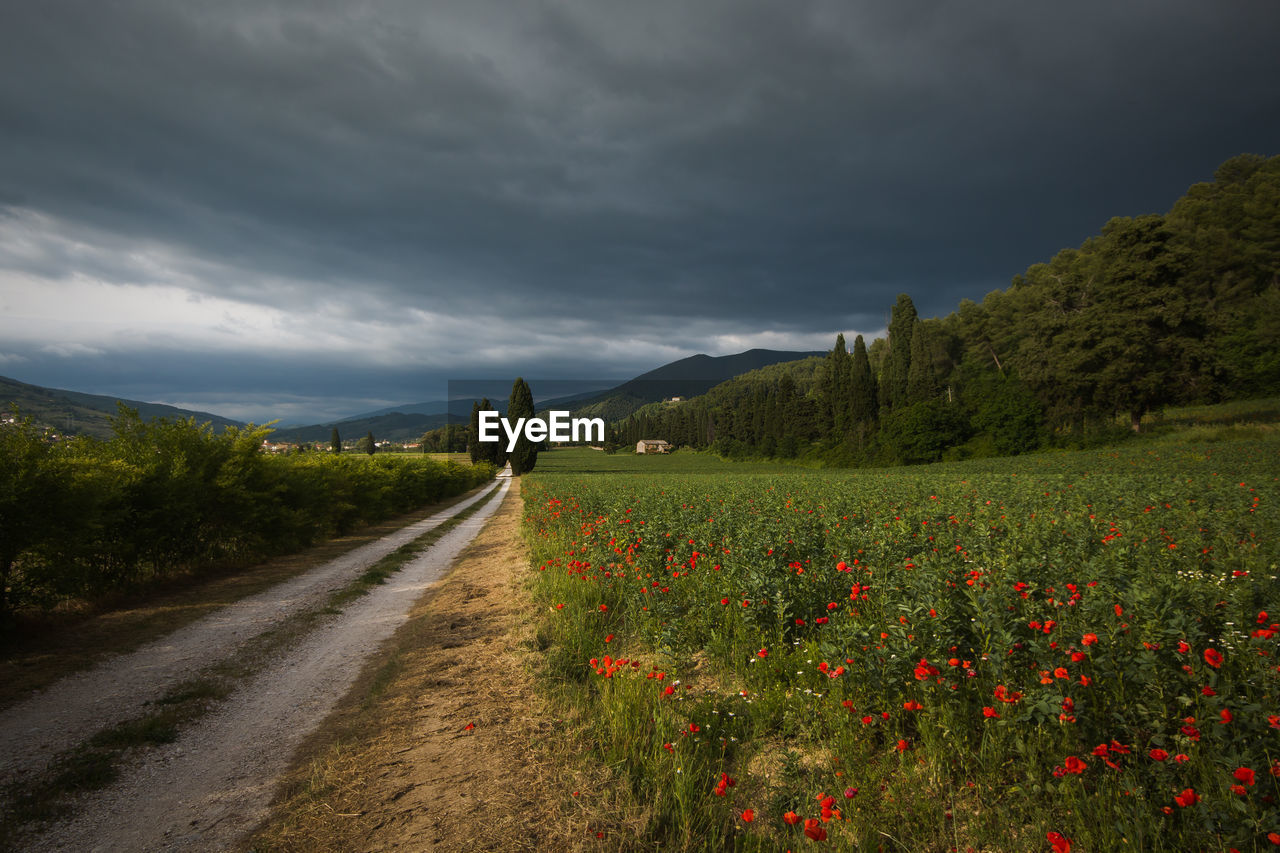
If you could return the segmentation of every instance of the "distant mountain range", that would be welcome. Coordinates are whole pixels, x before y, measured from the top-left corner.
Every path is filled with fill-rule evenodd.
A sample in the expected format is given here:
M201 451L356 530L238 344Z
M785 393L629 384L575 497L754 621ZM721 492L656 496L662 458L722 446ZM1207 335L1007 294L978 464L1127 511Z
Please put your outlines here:
M703 394L719 384L747 372L775 364L800 360L826 354L819 351L805 352L777 351L757 348L733 355L714 357L700 354L673 362L641 375L597 396L576 402L572 407L575 414L590 417L602 417L609 421L622 420L645 405L677 397L686 398Z
M568 410L579 416L603 417L610 421L623 419L644 405L676 397L690 397L705 393L718 384L746 372L778 363L801 360L825 352L796 352L753 349L739 354L717 357L700 354L673 362L643 374L606 391L582 391L548 399L539 398L537 405L539 412L551 409ZM343 439L357 438L371 431L376 439L396 441L412 440L449 422L464 423L469 419L473 401L469 396L455 399L427 401L386 408L327 423L277 430L272 437L280 441L328 441L335 427ZM490 397L490 402L500 411L505 411L506 399Z
M219 429L229 426L244 426L243 423L205 412L187 410L167 405L37 386L0 376L0 411L11 411L15 408L23 416L68 435L88 435L104 439L112 436L110 418L116 415L118 401L137 411L144 418L180 418L195 417L199 423L209 422Z
M333 429L337 429L342 440L352 440L363 437L367 433L372 432L376 440L403 441L415 440L431 429L435 429L450 422L451 416L444 413L429 414L394 411L389 413L320 424L275 430L271 436L272 440L282 442L317 442L326 443L330 440ZM452 416L453 423L460 421L456 416Z
M573 411L576 415L620 421L644 405L677 397L694 397L733 377L769 365L803 359L823 352L794 352L755 349L718 358L700 354L669 363L605 391L583 391L538 401L537 410L559 409ZM377 440L410 441L451 421L465 423L469 418L473 402L470 398L419 402L381 409L326 423L274 430L271 439L284 442L328 442L335 427L343 439L356 439L371 431ZM0 376L0 411L7 411L12 406L41 423L68 434L86 434L105 439L111 436L109 417L116 415L118 398L36 386ZM138 401L122 400L125 405L138 410L143 417L195 418L200 422L210 422L217 428L244 425L240 422L209 413ZM506 399L491 399L496 409L505 410Z

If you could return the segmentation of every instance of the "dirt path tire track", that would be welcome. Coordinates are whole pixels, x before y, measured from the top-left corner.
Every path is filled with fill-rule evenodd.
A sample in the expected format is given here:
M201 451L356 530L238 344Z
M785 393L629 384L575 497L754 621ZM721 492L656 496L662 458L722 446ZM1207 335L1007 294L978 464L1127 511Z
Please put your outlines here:
M85 671L72 675L0 712L0 779L16 780L43 769L53 757L102 729L142 714L146 703L161 697L168 689L207 666L235 655L236 648L290 615L323 605L330 593L354 579L382 557L436 527L483 498L495 484L441 512L407 526L263 592L241 600L130 653L111 658Z
M500 481L498 496L401 569L385 584L374 588L240 688L221 708L184 732L175 743L150 751L137 765L127 768L116 785L81 799L74 817L54 826L26 846L32 850L112 851L117 850L226 850L263 818L276 777L286 768L296 746L321 722L359 674L363 660L397 629L422 593L446 573L456 556L475 537L506 496L510 481Z
M395 660L394 675L374 693L358 684L314 737L305 744L283 782L269 821L247 842L261 849L290 853L324 851L403 851L409 853L480 851L555 851L563 853L603 849L577 799L565 796L576 789L598 791L608 772L595 765L583 774L571 758L579 744L569 741L557 711L540 691L536 674L544 659L528 588L530 555L522 534L521 481L515 480L509 497L480 535L462 553L445 579L417 602L407 622L380 653L383 661Z

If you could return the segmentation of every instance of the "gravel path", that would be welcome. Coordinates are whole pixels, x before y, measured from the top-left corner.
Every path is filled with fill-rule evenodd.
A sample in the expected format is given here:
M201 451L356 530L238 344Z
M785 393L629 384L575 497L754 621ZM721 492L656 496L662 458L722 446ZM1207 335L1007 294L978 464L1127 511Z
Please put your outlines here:
M82 798L74 816L31 841L27 849L93 851L138 850L225 850L233 846L265 816L276 778L285 770L295 748L316 728L358 676L363 661L403 623L416 599L447 572L457 555L473 539L504 499L511 482L504 479L494 500L446 534L379 587L355 601L239 689L219 709L183 732L175 743L149 751L139 763L126 769L115 786Z
M111 658L86 671L67 678L0 713L0 778L14 780L44 768L53 756L81 742L98 731L146 712L145 704L162 696L166 691L210 665L232 657L238 647L293 614L323 606L330 594L350 582L382 557L454 516L499 487L505 492L508 481L499 481L472 497L263 592L244 599L130 653ZM476 518L487 518L498 501L494 501L440 540L393 578L392 583L350 606L335 624L346 625L355 613L367 613L368 625L356 621L353 633L360 633L391 617L369 612L370 602L379 601L394 608L400 602L387 589L405 591L404 583L429 583L426 566L435 567L462 538L460 531L478 531ZM250 695L280 693L292 674L286 668L246 692ZM294 700L305 705L313 700L297 693ZM317 634L329 635L335 629L325 626ZM185 736L175 746L181 752ZM413 596L402 603L407 608Z

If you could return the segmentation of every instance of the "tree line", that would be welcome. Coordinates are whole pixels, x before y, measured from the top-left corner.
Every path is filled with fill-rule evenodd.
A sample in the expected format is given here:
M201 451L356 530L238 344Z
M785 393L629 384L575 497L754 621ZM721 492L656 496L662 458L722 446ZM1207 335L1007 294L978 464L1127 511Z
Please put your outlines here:
M73 598L91 598L172 574L250 564L462 492L490 479L495 469L486 465L468 466L419 458L318 453L278 456L261 452L270 429L251 425L214 434L209 424L198 424L194 418L142 420L136 411L121 406L109 441L83 437L55 442L28 418L0 425L0 569L0 624L18 607L49 607Z
M1139 431L1145 413L1164 407L1280 394L1280 157L1241 155L1221 164L1212 182L1194 185L1167 214L1114 218L1094 237L1016 275L1008 288L991 292L979 303L967 300L945 318L921 319L909 295L900 295L892 307L886 336L867 343L858 335L850 352L842 335L826 357L753 371L686 403L649 405L616 427L621 444L654 437L731 456L804 456L843 465L930 462L951 455L1016 454L1050 443L1076 445L1112 435L1117 428Z

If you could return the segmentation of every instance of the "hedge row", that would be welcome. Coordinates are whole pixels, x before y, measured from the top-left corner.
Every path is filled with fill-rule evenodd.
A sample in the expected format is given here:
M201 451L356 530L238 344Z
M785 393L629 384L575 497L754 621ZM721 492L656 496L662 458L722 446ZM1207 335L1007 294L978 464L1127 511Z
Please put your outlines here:
M30 421L0 425L0 614L24 607L48 607L71 598L94 597L172 573L246 564L289 551L463 492L493 478L494 468L435 461L422 457L309 454L270 456L260 451L269 429L252 426L218 433L192 419L143 421L135 412L122 408L109 441L81 438L53 443Z

